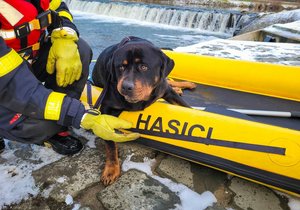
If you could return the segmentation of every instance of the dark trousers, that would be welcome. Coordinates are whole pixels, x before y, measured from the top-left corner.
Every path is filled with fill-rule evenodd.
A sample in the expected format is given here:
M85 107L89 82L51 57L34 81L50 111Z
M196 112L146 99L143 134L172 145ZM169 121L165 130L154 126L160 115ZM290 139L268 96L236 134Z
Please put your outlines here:
M69 96L74 98L79 99L86 83L89 73L89 67L92 57L92 51L88 44L82 39L79 39L78 43L78 47L82 64L82 74L80 79L72 84L66 87L61 87L57 86L56 79L56 74L49 75L46 70L46 65L49 52L51 45L50 41L43 44L39 52L39 56L36 62L32 63L32 70L36 77L42 82L44 82L44 86L57 92L65 93ZM17 141L25 143L35 143L39 144L48 139L59 132L66 129L56 123L56 121L43 120L39 120L30 118L27 118L12 129L7 131L1 130L0 132L1 136L10 140Z

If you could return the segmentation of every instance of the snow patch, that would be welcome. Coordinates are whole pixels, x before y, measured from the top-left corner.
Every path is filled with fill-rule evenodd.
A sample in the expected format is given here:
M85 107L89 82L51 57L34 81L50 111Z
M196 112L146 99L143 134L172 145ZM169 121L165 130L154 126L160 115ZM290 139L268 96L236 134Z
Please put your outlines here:
M55 152L51 149L35 145L29 145L12 142L5 140L6 148L0 156L0 209L7 205L20 202L24 199L28 199L29 197L36 196L40 191L34 180L32 176L32 172L42 167L58 160L63 157Z
M68 194L65 199L65 203L68 205L69 205L73 204L74 200L73 202L73 197L69 194Z

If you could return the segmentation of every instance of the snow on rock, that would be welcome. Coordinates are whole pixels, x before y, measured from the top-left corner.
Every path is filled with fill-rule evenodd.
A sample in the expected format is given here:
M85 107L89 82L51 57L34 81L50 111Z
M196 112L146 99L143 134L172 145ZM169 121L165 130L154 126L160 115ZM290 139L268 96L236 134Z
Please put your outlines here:
M58 160L63 157L50 149L35 145L29 145L6 141L6 148L0 156L0 209L6 205L9 205L13 203L17 203L32 196L36 196L39 192L39 188L35 184L35 182L32 176L32 172L42 167Z
M243 28L239 33L240 34L242 34L248 32L253 31L267 27L274 24L280 24L292 22L300 20L300 9L296 9L298 10L287 11L283 11L278 13L270 14L266 14L259 18L253 21L248 25Z

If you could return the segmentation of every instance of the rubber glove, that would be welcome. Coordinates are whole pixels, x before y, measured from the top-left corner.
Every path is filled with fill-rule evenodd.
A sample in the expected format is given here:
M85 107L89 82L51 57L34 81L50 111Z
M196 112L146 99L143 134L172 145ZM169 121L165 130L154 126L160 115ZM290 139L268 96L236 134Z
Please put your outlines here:
M76 80L78 80L81 76L82 69L82 65L79 53L76 42L78 41L78 37L76 32L72 29L67 27L56 29L52 31L51 38L52 45L50 49L47 62L46 69L49 74L53 74L56 69L56 77L57 85L64 87L71 84Z
M131 141L136 139L140 137L140 133L119 134L115 133L115 129L128 129L132 127L132 126L131 122L126 121L122 119L112 116L103 114L103 116L98 110L92 109L91 109L84 115L82 120L81 121L81 127L88 130L91 129L95 135L105 140L111 140L117 142L122 142Z

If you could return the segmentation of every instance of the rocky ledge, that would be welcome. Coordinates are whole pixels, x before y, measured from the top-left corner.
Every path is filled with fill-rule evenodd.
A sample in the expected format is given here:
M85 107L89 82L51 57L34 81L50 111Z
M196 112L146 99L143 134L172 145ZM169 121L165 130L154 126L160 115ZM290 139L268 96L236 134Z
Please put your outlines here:
M169 155L154 150L135 143L127 143L119 144L119 156L122 163L122 176L114 183L106 188L100 181L100 174L105 162L103 141L86 132L75 130L87 147L78 154L72 157L56 155L52 150L34 145L26 146L7 141L7 148L1 156L0 161L2 167L7 167L9 176L3 183L15 178L25 179L24 176L33 178L32 192L27 194L16 204L7 205L2 209L36 209L41 210L74 209L89 210L114 209L119 210L164 209L192 209L197 205L197 209L218 210L232 209L277 210L286 210L298 200L287 195L276 192L266 187L235 177L230 176L225 173L206 167ZM32 171L25 170L31 165L38 166L41 162L41 155L49 157L57 156L57 158L41 167L33 167ZM9 188L18 190L18 186L12 184ZM12 192L7 191L6 195Z

